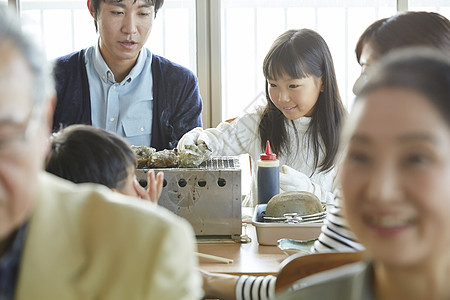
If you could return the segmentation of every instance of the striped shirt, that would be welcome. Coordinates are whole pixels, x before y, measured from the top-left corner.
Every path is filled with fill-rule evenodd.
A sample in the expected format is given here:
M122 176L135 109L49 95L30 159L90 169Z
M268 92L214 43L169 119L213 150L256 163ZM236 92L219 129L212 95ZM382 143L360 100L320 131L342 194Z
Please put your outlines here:
M350 230L345 219L342 214L342 209L340 202L339 191L334 201L334 205L327 205L327 217L321 229L321 233L319 237L315 242L312 251L317 253L326 252L342 252L363 251L364 247L358 242L354 234ZM272 276L244 276L239 277L235 286L236 300L265 300L274 299L276 277Z
M275 285L276 277L271 275L267 276L252 276L242 275L237 280L235 289L236 293L236 300L245 300L250 299L257 300L268 300L274 298L275 290Z
M357 241L357 239L353 233L349 228L345 219L342 214L342 210L339 199L336 199L336 205L333 207L327 207L327 217L321 229L321 233L318 239L314 244L313 248L313 252L342 252L363 251L364 247Z

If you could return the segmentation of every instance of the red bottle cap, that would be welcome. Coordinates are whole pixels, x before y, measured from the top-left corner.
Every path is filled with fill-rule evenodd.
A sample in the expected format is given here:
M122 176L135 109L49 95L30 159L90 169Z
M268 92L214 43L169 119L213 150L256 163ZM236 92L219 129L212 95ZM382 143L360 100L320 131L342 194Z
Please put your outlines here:
M266 148L265 153L260 154L260 159L263 160L276 160L276 154L271 152L271 149L269 140L267 140L266 144Z

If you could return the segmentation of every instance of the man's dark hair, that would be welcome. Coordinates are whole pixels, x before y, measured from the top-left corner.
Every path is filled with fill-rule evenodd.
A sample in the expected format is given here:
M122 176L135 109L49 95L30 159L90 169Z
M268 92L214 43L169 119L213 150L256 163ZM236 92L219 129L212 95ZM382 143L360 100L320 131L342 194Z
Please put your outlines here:
M147 3L151 3L154 7L155 17L159 9L163 6L164 2L164 0L146 0ZM92 7L94 10L95 16L97 15L100 3L100 1L106 2L107 0L92 0L91 3ZM94 20L96 31L98 31L98 29L97 22ZM112 0L114 1L119 3L123 1L124 0ZM133 3L136 3L137 0L134 0Z

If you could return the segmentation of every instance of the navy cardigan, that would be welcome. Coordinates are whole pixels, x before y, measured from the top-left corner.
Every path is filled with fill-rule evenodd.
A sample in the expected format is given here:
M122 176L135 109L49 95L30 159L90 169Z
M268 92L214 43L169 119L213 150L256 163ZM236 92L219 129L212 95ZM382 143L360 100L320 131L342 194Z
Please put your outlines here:
M159 56L152 54L153 94L153 113L151 146L158 150L167 149L174 149L182 135L193 128L202 126L201 116L202 108L202 102L199 92L196 76L188 69ZM59 58L55 62L54 74L56 83L57 101L53 121L53 132L72 124L92 124L89 86L84 57L85 49Z

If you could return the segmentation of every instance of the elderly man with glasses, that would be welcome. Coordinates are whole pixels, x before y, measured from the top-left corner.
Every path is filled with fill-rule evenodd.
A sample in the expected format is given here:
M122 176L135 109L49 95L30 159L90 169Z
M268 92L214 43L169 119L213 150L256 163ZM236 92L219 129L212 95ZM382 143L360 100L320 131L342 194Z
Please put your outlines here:
M55 177L42 171L43 164L47 149L54 103L53 88L45 71L45 64L37 50L20 31L20 24L0 5L0 245L0 299L198 299L202 297L201 280L196 269L195 246L193 232L187 222L165 210L149 203L114 193L103 187L95 185L76 185Z

